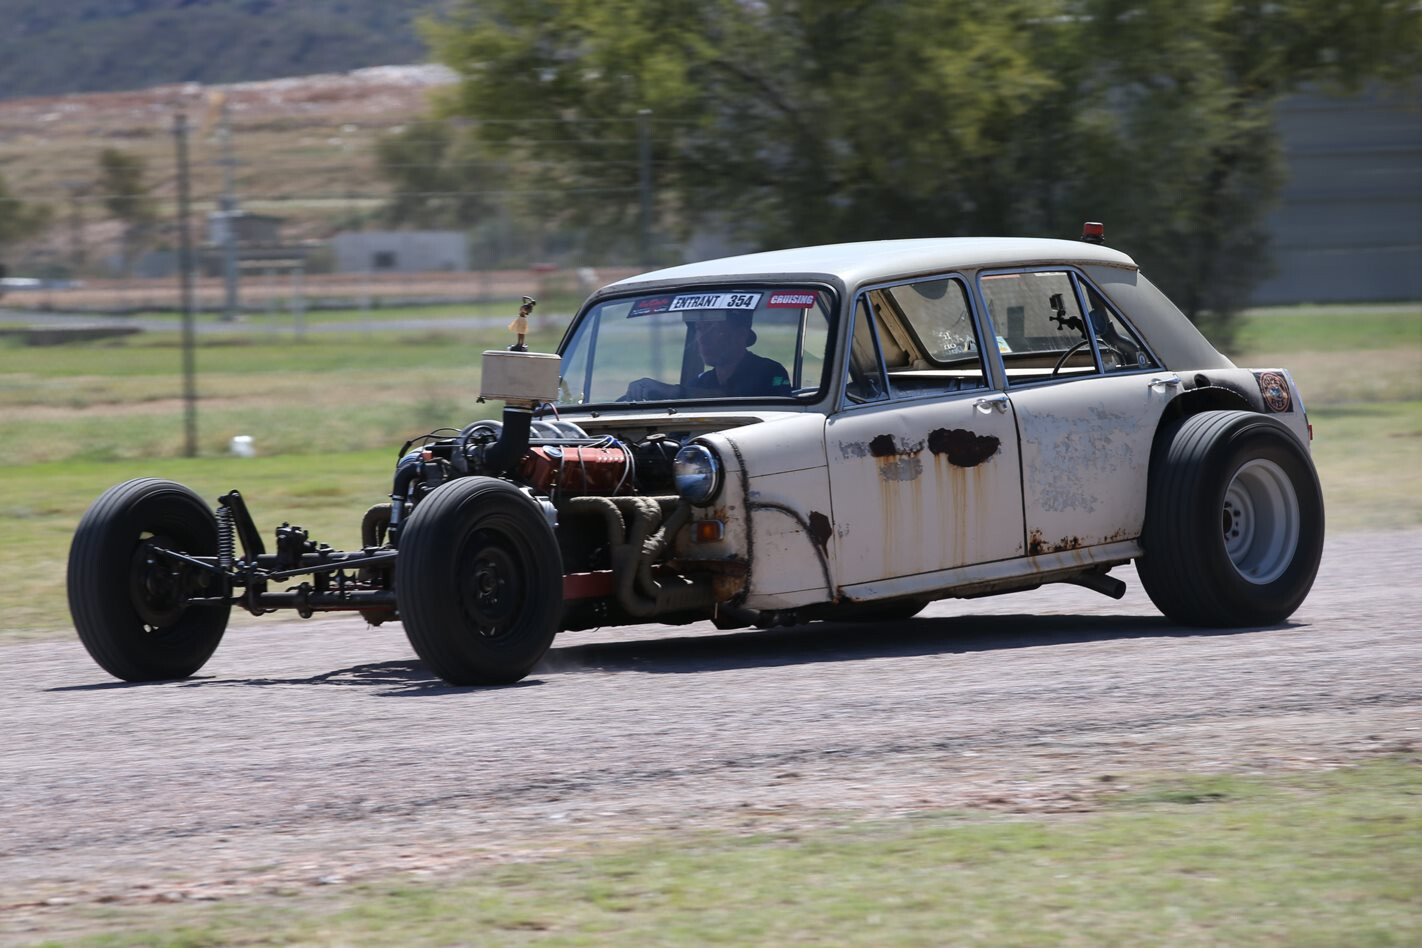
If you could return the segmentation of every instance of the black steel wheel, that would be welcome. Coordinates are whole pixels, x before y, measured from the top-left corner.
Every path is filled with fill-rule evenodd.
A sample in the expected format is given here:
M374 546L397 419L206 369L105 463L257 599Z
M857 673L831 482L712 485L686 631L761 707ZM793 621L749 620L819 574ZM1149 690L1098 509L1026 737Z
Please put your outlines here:
M221 596L223 583L207 571L154 553L156 547L196 556L217 555L217 528L213 513L193 491L177 483L146 477L114 486L100 496L81 519L71 545L67 576L68 603L80 640L97 663L114 676L131 682L185 678L200 669L213 653L225 632L231 606L226 603L187 604L187 599Z
M509 482L485 477L468 477L443 484L420 503L402 527L395 580L400 616L412 647L429 668L442 679L455 685L508 684L524 678L547 650L559 628L562 612L562 563L556 538L541 509Z
M1271 416L1241 411L1213 411L1190 416L1165 431L1153 462L1138 571L1149 597L1166 616L1183 624L1218 627L1268 625L1283 621L1296 610L1310 591L1321 557L1324 535L1324 513L1320 486L1309 453L1288 428Z

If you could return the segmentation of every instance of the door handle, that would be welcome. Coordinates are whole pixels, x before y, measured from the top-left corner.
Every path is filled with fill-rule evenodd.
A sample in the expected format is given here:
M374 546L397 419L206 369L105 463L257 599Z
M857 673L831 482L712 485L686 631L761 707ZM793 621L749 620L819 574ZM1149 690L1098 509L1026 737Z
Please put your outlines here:
M1151 389L1158 392L1162 392L1166 389L1180 386L1183 383L1179 376L1174 374L1166 376L1159 376L1151 378L1149 384Z
M1001 413L1006 413L1008 409L1008 397L1004 394L1001 393L976 399L972 405L979 411L985 414L990 413L994 408Z

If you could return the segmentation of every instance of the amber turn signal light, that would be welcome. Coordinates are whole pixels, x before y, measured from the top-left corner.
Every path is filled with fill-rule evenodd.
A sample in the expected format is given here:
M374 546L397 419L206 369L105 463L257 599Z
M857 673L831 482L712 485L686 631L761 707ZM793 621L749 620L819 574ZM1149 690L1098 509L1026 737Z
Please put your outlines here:
M724 522L717 520L702 520L693 522L693 541L699 543L716 542L722 540L724 536Z

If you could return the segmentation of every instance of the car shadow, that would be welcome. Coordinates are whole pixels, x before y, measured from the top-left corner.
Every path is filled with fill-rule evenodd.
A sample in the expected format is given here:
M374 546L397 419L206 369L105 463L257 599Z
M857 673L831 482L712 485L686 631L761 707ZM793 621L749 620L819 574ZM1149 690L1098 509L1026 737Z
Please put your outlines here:
M817 623L772 630L740 630L713 635L679 636L634 641L561 646L550 650L533 674L562 674L586 671L676 674L886 658L940 655L1145 638L1217 637L1295 628L1296 622L1264 627L1205 629L1175 625L1162 617L1131 615L1019 615L924 617L889 623Z
M712 634L676 635L628 641L571 644L552 648L524 681L504 686L453 686L436 677L417 659L367 663L304 677L229 678L209 676L154 682L110 681L45 689L49 693L154 687L298 687L325 686L374 688L380 697L419 697L539 686L543 676L586 673L684 674L886 658L942 655L1147 638L1218 637L1300 627L1291 621L1274 626L1221 629L1204 629L1174 625L1162 617L1131 615L1051 615L1014 614L925 617L886 623L816 623L771 630L746 629ZM563 642L579 634L565 632Z
M362 664L304 677L277 677L229 678L214 676L195 676L190 678L150 682L125 682L119 681L49 688L49 692L91 691L162 686L184 688L229 687L330 686L387 689L378 693L383 696L410 696L447 694L491 689L487 687L456 686L448 684L434 675L417 659ZM529 679L497 688L533 687L542 683L535 679Z

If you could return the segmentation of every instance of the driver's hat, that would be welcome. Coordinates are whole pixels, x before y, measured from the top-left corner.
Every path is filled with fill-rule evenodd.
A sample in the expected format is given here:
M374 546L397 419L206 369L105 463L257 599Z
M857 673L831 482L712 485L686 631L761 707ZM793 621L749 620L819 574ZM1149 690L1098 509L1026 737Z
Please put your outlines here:
M701 324L718 324L745 329L749 334L747 347L755 345L757 338L756 334L752 327L753 311L744 309L715 310L707 311L696 323Z

